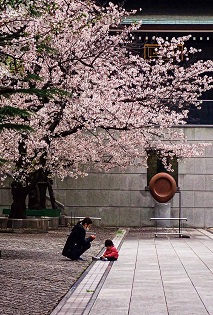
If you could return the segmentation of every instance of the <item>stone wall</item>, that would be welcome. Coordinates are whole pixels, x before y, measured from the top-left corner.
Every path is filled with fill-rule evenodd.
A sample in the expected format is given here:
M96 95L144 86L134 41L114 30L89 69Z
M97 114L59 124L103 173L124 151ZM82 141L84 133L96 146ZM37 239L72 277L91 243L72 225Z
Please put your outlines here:
M65 214L69 216L86 216L101 217L103 226L149 226L155 223L150 222L150 218L155 216L155 202L146 188L147 184L146 168L138 167L140 168L129 168L123 173L118 168L108 173L90 173L88 177L76 179L66 178L63 182L55 179L54 184L54 189L57 200L65 205ZM205 156L192 158L179 163L179 173L178 180L181 193L181 211L183 216L188 218L187 225L195 227L209 227L213 225L213 146L208 146L205 151ZM187 126L183 129L190 143L208 142L212 143L213 139L213 130L210 126L206 127L194 127ZM8 188L0 188L0 205L6 205L10 204L11 197ZM178 216L179 210L179 193L176 193L170 203L172 217Z
M150 217L155 216L155 202L146 188L147 183L146 168L129 168L123 173L116 169L109 173L90 173L88 177L76 179L67 178L62 182L55 180L55 190L57 199L65 205L65 210L67 215L85 216L96 216L102 218L102 224L107 226L149 226L155 223L150 222ZM213 226L213 145L205 149L205 156L188 159L179 163L179 186L181 193L181 197L176 193L174 197L170 202L171 212L172 217L178 216L180 208L179 202L181 198L181 211L183 216L188 218L187 225L197 227L206 227ZM191 143L207 142L212 143L213 139L213 129L210 127L194 127L186 126L184 131L188 139Z

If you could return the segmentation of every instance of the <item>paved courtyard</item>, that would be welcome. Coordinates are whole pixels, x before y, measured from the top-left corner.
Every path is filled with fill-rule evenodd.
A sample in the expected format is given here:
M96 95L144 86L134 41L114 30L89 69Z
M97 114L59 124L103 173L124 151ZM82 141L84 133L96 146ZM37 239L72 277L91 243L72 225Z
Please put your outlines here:
M154 230L144 229L130 229L128 233L118 234L115 230L97 231L97 235L101 238L86 255L88 262L72 262L60 256L67 235L65 231L36 235L0 234L1 245L4 249L0 265L1 293L0 307L2 315L23 315L27 314L34 315L104 315L110 313L119 315L213 315L213 235L210 230L188 228L183 230L184 238L169 235L154 237ZM105 262L99 261L91 263L91 255L96 254L101 250L106 235L114 239L115 245L119 247L120 256L117 262Z

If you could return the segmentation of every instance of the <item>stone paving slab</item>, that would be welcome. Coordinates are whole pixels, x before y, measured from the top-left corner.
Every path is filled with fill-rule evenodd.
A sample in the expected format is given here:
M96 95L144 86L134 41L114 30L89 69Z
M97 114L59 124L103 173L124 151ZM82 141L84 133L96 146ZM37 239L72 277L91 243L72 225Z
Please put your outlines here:
M113 264L100 291L91 309L83 314L94 315L98 314L103 315L109 313L113 309L113 314L120 315L134 315L138 314L147 315L202 315L213 314L213 235L205 230L199 229L188 229L183 232L191 236L188 238L179 238L171 236L145 239L142 234L137 237L133 238L127 236L121 247L120 252L119 260ZM75 313L67 312L70 315Z

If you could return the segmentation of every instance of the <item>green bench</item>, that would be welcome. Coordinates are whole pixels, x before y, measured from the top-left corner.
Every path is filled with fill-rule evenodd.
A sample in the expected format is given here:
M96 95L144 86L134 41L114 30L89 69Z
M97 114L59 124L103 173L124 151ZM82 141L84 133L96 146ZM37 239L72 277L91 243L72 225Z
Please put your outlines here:
M28 209L26 210L26 214L27 216L40 217L59 217L61 214L61 210L59 209L54 209L48 208L50 209L41 209L37 210L33 209ZM10 211L10 209L3 209L3 214L5 215L9 215Z

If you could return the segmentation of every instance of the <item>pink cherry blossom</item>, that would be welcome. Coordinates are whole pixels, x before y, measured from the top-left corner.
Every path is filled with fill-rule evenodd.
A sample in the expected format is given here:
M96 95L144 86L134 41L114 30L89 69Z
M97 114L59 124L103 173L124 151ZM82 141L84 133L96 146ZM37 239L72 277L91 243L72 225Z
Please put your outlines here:
M55 0L48 9L44 9L42 0L37 0L37 6L42 8L42 14L37 16L30 15L26 7L22 6L15 11L10 8L0 13L0 33L10 35L20 28L24 28L24 36L16 37L0 47L2 53L10 63L0 62L0 92L7 87L17 91L10 98L0 97L0 106L10 105L29 110L31 114L29 121L24 121L35 130L27 134L9 130L5 130L1 133L0 146L1 157L9 161L1 166L1 173L9 173L15 178L24 179L29 174L41 168L48 171L49 176L57 176L61 178L68 176L76 177L85 175L90 168L97 170L108 170L117 166L124 168L130 165L140 165L147 166L147 151L151 149L161 152L161 156L174 155L180 158L187 158L202 154L207 144L191 145L187 143L181 128L175 128L184 124L191 104L199 106L202 93L212 88L213 79L207 74L213 70L213 61L198 61L186 67L181 61L178 45L183 44L190 37L174 38L169 42L157 37L158 48L156 60L147 60L128 51L127 45L128 35L140 26L133 25L115 34L110 34L110 27L117 28L128 13L111 4L107 9L98 7L91 1L73 1ZM189 57L198 51L193 48L188 49L184 46L183 55ZM28 88L45 91L45 97L36 93L25 93ZM16 60L17 69L11 69L12 60ZM29 80L24 80L28 74L36 74Z

